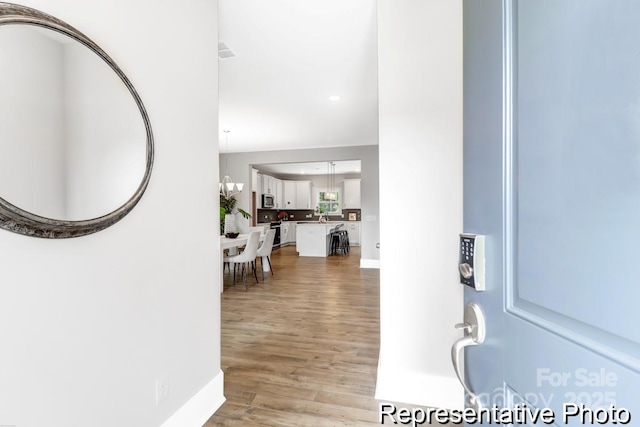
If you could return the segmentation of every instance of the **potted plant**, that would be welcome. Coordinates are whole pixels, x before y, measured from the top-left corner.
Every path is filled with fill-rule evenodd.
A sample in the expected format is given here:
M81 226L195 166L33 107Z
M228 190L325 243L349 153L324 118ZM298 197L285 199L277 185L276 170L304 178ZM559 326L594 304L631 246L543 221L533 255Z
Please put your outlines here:
M328 218L327 210L328 210L326 205L322 204L320 206L316 206L314 213L319 214L319 219L317 220L322 223L327 222Z
M225 233L225 223L228 215L231 220L235 221L234 215L239 212L246 220L252 216L247 212L240 208L236 208L237 200L235 196L231 195L227 196L221 193L220 194L220 233L223 234Z

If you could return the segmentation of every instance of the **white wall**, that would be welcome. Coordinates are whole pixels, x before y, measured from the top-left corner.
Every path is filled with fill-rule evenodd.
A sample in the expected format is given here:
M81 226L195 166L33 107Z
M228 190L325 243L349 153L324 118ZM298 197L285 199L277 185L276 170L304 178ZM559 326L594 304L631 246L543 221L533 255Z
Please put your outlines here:
M450 362L450 347L461 333L452 327L462 319L462 289L457 280L457 244L462 222L462 0L378 0L379 48L380 147L381 285L381 347L376 398L384 400L399 401L438 407L454 408L462 406L462 389L456 379ZM415 216L409 225L403 221L403 215L410 212Z
M187 0L178 7L190 13L179 13L175 2L150 0L97 2L78 0L24 0L24 4L46 11L80 29L106 50L131 78L148 110L156 140L156 161L149 186L137 207L119 223L94 235L65 240L36 239L0 230L0 258L3 264L0 285L0 425L69 427L160 426L174 413L173 425L200 426L222 402L222 374L220 370L220 332L219 255L216 194L218 177L217 150L217 1ZM157 407L155 403L155 379L168 373L169 397ZM180 410L186 402L200 410L193 414ZM189 415L201 422L185 422Z
M380 234L378 184L378 145L369 145L367 146L337 147L332 148L233 153L220 155L221 174L228 168L229 174L236 182L251 183L251 165L257 164L280 163L291 163L319 161L361 160L361 213L362 217L361 230L361 265L365 267L377 267L379 258L379 251L376 247ZM248 211L250 206L250 191L243 191L238 198L238 206ZM237 218L242 227L248 227L247 222Z

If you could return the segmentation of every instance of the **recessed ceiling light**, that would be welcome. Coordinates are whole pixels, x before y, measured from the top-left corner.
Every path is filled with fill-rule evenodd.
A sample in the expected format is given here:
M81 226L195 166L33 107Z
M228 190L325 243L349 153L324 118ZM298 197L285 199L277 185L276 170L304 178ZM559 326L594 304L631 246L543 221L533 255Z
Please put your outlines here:
M336 95L332 95L334 96L330 96L329 99L330 100L334 102L336 102L340 100L341 99L340 96Z

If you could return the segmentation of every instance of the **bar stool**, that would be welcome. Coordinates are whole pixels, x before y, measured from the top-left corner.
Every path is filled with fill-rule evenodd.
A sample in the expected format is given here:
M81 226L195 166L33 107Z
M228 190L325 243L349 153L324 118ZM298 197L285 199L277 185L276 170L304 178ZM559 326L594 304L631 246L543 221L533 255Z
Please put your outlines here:
M333 255L345 255L349 252L350 248L348 236L348 232L346 230L334 229L330 233L331 240L330 238L331 245L330 254Z

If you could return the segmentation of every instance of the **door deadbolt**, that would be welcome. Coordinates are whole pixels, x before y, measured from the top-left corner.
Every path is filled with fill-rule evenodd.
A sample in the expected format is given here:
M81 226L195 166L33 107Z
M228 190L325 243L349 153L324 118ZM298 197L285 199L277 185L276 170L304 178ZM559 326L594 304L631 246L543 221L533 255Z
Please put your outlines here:
M463 264L459 264L459 270L461 275L466 279L470 279L473 275L473 268L467 263L461 263Z

